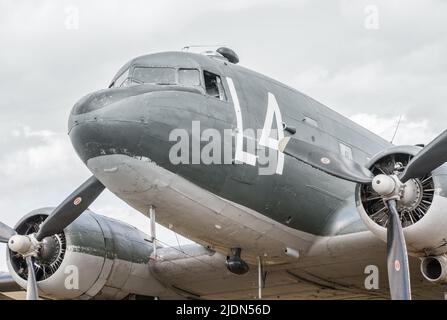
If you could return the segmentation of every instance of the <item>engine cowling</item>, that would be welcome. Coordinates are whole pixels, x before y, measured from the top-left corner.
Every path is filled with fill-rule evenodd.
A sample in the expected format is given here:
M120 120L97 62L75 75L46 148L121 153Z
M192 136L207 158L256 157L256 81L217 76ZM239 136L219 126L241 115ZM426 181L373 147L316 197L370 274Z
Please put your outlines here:
M44 239L40 252L40 257L36 258L34 265L40 296L49 298L66 299L123 299L131 294L151 297L172 296L172 292L163 286L152 274L149 266L153 245L148 236L134 227L123 222L96 214L89 210L85 212L59 234ZM44 219L52 212L53 208L44 208L33 211L21 219L17 224L15 228L19 234L29 234L35 232ZM26 263L22 257L9 250L7 254L7 265L13 278L22 288L26 288Z
M404 198L398 206L399 213L406 241L408 252L414 256L438 255L447 252L447 165L443 164L429 175L410 181L405 191L409 199ZM381 198L374 196L374 191L370 185L356 185L356 205L362 219L368 229L385 242L387 238L386 226L388 221L387 209ZM366 165L375 175L382 173L391 175L393 170L402 171L409 161L421 148L416 146L396 146L383 151L374 156Z

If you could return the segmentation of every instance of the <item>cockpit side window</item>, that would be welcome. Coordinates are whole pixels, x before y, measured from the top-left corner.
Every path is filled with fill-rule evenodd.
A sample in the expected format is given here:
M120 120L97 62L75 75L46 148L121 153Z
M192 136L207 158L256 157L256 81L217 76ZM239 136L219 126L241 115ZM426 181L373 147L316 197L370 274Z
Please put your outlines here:
M115 88L123 86L124 82L125 83L129 76L129 68L121 74L114 82L111 86L111 87L115 87Z
M224 89L221 78L217 75L207 71L204 71L204 76L206 93L211 96L221 100L226 100L226 97Z
M135 67L133 73L132 80L133 80L139 83L164 84L176 84L176 69L169 67Z
M188 69L180 68L178 71L178 80L179 84L187 86L198 86L201 84L200 81L200 74L198 70L196 69Z

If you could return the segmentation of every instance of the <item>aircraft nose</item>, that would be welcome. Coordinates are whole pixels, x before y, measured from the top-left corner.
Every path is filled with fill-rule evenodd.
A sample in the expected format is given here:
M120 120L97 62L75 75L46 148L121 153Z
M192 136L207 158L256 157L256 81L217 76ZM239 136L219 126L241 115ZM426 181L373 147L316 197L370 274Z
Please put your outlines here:
M138 157L143 155L143 150L147 150L147 145L151 148L160 148L163 143L168 141L169 135L172 128L166 124L167 116L164 107L159 105L163 104L151 93L143 94L129 94L97 92L83 98L75 105L69 119L68 127L70 139L75 150L84 163L95 157L120 154L132 157ZM163 101L167 103L172 100L172 94L158 93L165 97Z
M120 90L113 90L107 89L91 93L85 96L78 101L74 106L71 113L74 115L79 115L91 112L105 107L111 104L126 98L132 95L128 92Z
M74 106L72 110L72 114L77 115L86 113L94 110L98 107L100 107L98 103L97 95L96 93L92 93L85 96L78 101Z
M142 85L125 89L110 89L87 95L76 103L70 115L68 126L69 135L74 148L84 163L93 158L118 154L133 157L147 157L159 164L170 164L169 154L172 143L170 139L172 131L178 129L191 130L191 119L208 119L206 112L206 106L203 102L203 96L190 89L165 87L161 86L146 86Z
M101 155L118 153L123 154L138 154L138 142L144 131L144 123L140 121L138 115L143 115L132 108L128 103L128 98L132 99L132 95L127 92L109 89L95 92L89 94L80 99L74 106L70 114L68 125L68 133L74 148L82 160L86 162L93 157Z

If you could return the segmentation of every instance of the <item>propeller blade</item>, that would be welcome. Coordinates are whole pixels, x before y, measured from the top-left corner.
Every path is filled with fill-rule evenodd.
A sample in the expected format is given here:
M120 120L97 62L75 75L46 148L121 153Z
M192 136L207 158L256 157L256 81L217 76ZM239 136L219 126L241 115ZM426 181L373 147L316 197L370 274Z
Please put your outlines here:
M286 137L279 142L279 150L284 153L293 157L298 160L314 167L336 177L357 183L364 184L372 183L373 175L370 171L360 164L341 155L306 142L288 137Z
M423 177L447 161L447 130L445 130L418 153L412 159L407 166L400 178L400 180L404 183L412 178Z
M59 205L43 223L36 235L36 239L40 241L46 237L54 234L59 233L85 211L92 202L101 194L105 187L102 183L93 176L92 176L79 187Z
M37 283L35 275L33 263L33 259L31 256L27 256L26 259L27 266L28 272L27 284L26 299L29 300L38 300L38 292Z
M5 224L1 222L0 223L0 243L8 243L9 240L12 236L16 234L16 231Z
M391 298L394 300L411 300L411 291L408 258L406 245L402 227L397 209L395 200L388 200L386 203L389 210L389 219L387 227L387 261L388 275Z

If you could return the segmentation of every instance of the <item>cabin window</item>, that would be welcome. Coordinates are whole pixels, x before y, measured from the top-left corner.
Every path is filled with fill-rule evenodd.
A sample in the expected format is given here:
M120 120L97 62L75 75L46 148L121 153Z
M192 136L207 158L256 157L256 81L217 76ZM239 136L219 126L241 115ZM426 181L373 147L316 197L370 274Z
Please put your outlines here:
M196 86L200 85L200 74L198 70L196 69L179 69L178 74L178 80L179 84L187 86Z
M353 160L353 155L351 147L348 146L342 143L339 143L339 147L341 155L347 158L348 159Z
M318 127L318 122L315 120L309 117L305 116L303 119L303 122L309 125L316 127Z
M135 67L133 74L133 80L139 83L146 83L162 85L175 84L176 82L176 69L168 67Z
M217 75L206 71L204 71L204 76L206 93L211 96L221 100L226 100L226 96L224 90L224 89L221 78Z

